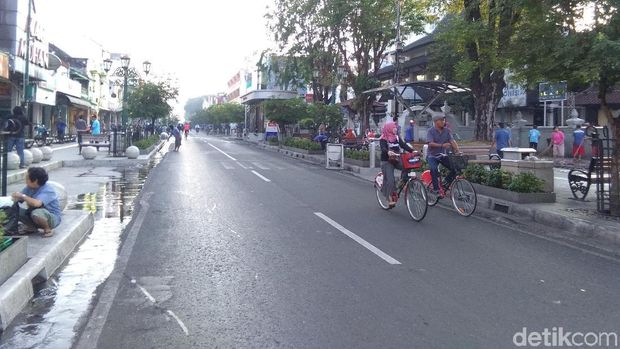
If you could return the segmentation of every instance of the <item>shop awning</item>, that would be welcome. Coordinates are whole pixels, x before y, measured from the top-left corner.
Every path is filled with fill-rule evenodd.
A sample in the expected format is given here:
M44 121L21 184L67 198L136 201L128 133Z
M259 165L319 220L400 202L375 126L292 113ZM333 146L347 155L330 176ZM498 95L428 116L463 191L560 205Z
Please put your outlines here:
M79 106L89 108L93 107L92 103L86 100L59 92L58 93L59 95L66 98L68 102L75 106Z

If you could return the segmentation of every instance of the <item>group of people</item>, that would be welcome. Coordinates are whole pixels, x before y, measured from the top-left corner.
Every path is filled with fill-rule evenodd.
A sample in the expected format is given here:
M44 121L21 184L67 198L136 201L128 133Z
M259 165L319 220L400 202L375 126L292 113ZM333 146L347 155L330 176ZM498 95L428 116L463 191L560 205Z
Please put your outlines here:
M394 120L386 123L383 127L379 141L381 152L381 167L384 178L383 184L381 189L390 206L395 206L397 198L395 193L397 185L394 173L395 169L403 169L400 159L401 150L409 152L415 151L412 146L415 121L411 122L406 132L406 138L401 140L399 129L397 124ZM450 151L454 153L459 153L460 149L451 132L446 126L446 117L440 114L432 116L433 126L427 132L426 142L428 146L428 150L426 160L430 168L433 192L439 195L439 163L450 170L445 182L449 185L454 179L457 173L450 165L446 154ZM407 181L407 171L401 171L401 181Z

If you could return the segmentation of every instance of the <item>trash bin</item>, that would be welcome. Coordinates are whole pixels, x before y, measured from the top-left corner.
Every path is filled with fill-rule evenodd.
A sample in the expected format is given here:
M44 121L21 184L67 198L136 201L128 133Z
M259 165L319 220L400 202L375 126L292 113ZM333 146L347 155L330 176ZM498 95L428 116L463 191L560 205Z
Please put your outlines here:
M112 136L112 144L111 144L113 156L117 157L118 156L124 156L125 149L127 148L126 136L126 132L113 131Z

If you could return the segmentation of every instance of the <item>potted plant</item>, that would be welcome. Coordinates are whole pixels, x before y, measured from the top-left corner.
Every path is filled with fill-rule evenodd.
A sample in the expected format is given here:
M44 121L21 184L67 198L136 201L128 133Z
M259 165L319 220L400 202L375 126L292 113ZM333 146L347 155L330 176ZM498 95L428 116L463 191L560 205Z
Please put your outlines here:
M27 261L27 237L6 237L4 234L4 223L7 217L4 211L0 210L0 285L4 283L9 278Z

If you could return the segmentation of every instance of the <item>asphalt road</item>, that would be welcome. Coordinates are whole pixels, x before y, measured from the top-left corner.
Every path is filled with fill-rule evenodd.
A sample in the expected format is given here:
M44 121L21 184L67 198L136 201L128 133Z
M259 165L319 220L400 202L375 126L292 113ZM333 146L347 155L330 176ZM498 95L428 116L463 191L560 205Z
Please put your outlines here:
M150 174L112 276L99 293L99 299L76 347L129 348L513 348L513 336L526 326L528 332L563 327L565 331L620 331L620 263L475 217L463 218L450 209L432 207L424 221L417 223L410 219L402 202L392 211L383 211L377 205L371 184L350 176L243 144L203 135L185 140L180 152L171 152Z

